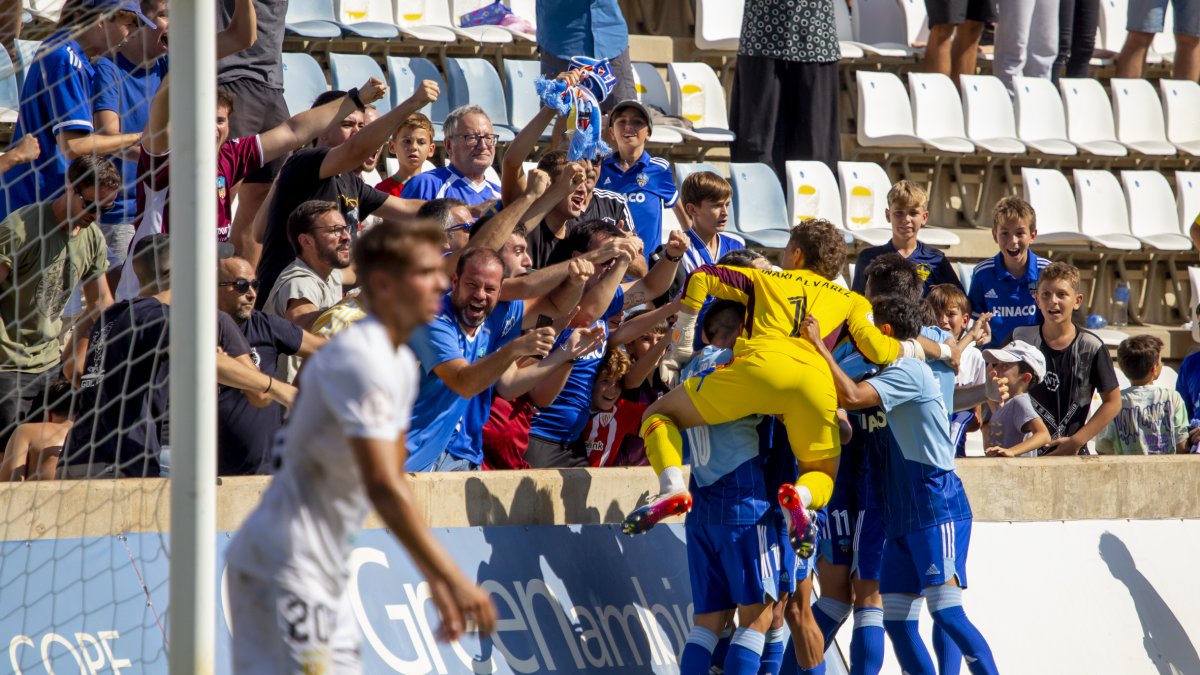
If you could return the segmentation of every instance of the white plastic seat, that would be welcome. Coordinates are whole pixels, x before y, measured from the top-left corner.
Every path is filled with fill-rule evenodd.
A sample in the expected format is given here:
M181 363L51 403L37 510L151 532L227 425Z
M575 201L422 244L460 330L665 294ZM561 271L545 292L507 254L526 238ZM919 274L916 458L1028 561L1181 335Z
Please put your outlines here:
M1126 79L1112 78L1110 82L1118 141L1135 151L1143 154L1171 156L1176 154L1177 150L1167 139L1161 103L1150 82L1144 79Z
M676 186L682 186L687 177L694 173L707 171L714 173L724 178L728 179L725 173L716 166L707 162L676 162L672 164ZM737 218L736 211L731 207L728 216L727 229L736 229Z
M28 0L24 4L25 9L34 17L56 24L60 22L61 15L67 0Z
M1012 102L1002 82L994 76L976 75L961 75L963 109L967 138L980 148L997 153L1025 153L1026 145L1017 139L1016 123Z
M454 21L454 26L459 26L458 19L462 16L476 10L492 4L491 0L451 0L452 17ZM510 26L494 25L484 27L490 29L497 29L509 33L512 37L528 42L536 42L536 36L515 29ZM505 4L511 8L511 2L506 2Z
M1164 25L1163 30L1155 35L1152 42L1148 61L1152 56L1157 57L1163 61L1173 62L1176 49L1174 30L1174 3L1164 12Z
M1129 250L1139 250L1142 243L1130 233L1128 207L1118 179L1107 170L1096 170L1074 169L1076 200L1079 210L1081 232L1106 248Z
M1044 154L1069 156L1078 154L1078 147L1067 139L1066 120L1062 100L1051 81L1041 78L1013 77L1014 100L1018 138L1030 148Z
M840 229L845 229L843 217L841 198L837 181L833 173L825 163L817 161L806 161L792 160L786 162L787 192L787 205L789 216L789 224L793 226L806 220L817 218L829 221Z
M331 3L320 0L296 0L288 4L285 17L285 30L289 33L312 39L331 39L340 37L343 31L342 27L338 24Z
M776 172L769 165L758 163L730 163L730 179L733 189L733 210L736 215L732 227L748 241L767 248L780 249L785 247L790 237L790 229L784 196Z
M666 85L654 65L643 62L634 62L632 66L636 96L638 101L647 106L653 106L667 113L671 108ZM649 139L652 143L675 144L683 142L683 136L676 128L656 125Z
M448 29L458 37L468 41L492 46L510 44L514 41L512 33L499 26L480 26L463 28L458 25L457 14L452 16L449 0L426 0L423 4L425 13L423 19L425 25L438 26Z
M1116 139L1115 127L1111 104L1099 81L1088 78L1063 78L1059 81L1067 122L1067 138L1081 149L1091 154L1102 156L1126 156L1129 150Z
M364 54L330 53L329 58L329 68L331 76L331 82L334 89L345 91L361 85L371 77L375 77L386 82L385 74L373 58ZM377 101L373 104L378 110L382 114L391 110L393 103L389 96Z
M1182 171L1176 171L1176 184L1178 212L1178 218L1180 226L1180 231L1184 236L1189 236L1190 228L1200 215L1200 172ZM1193 301L1200 302L1200 298Z
M909 18L916 12L924 13L924 6L909 0L858 0L851 15L851 21L856 42L873 47L879 56L910 57L918 52L912 47L916 34L911 31L911 24L916 23L919 32L920 21Z
M908 101L908 94L899 78L893 73L858 70L856 74L858 93L858 105L857 136L859 144L864 147L919 148L929 147L948 152L973 152L974 146L964 138L924 138L915 134L912 113Z
M16 70L8 55L7 50L0 49L0 123L11 124L16 123L20 104L20 93L17 85Z
M447 44L457 43L458 36L448 26L440 25L434 25L426 12L427 0L393 0L393 15L395 23L404 37L420 41Z
M1162 251L1187 251L1192 249L1192 243L1188 237L1180 233L1175 199L1169 184L1164 176L1158 172L1146 170L1138 171L1127 170L1120 173L1128 208L1128 219L1132 235L1148 247Z
M443 93L435 102L428 104L419 111L430 119L435 129L435 141L442 141L442 123L450 110L448 88L436 66L428 59L416 57L391 56L387 58L389 90L394 106L409 97L415 91L417 83L423 80L431 80L436 82Z
M875 53L873 47L855 42L849 7L844 3L834 2L835 23L842 60L850 60L863 58L868 53Z
M1079 214L1074 193L1065 175L1055 169L1039 169L1026 167L1021 170L1023 189L1023 197L1034 209L1037 215L1038 233L1036 243L1043 244L1057 244L1087 246L1093 241L1081 233L1079 227Z
M1119 53L1126 39L1126 33L1128 5L1128 0L1100 0L1098 22L1095 47L1097 51L1109 53L1113 55Z
M738 50L743 15L744 3L727 0L696 0L696 10L695 43L697 48L702 50L733 51Z
M335 16L345 32L372 39L392 39L400 36L400 29L395 25L393 9L389 0L335 0Z
M515 138L515 131L509 124L507 105L501 81L490 61L477 58L445 58L445 68L449 93L448 97L451 110L467 104L477 104L485 110L492 122L494 131L499 137L499 142L505 143L510 142Z
M883 169L877 164L869 162L838 162L838 171L844 217L843 221L845 229L856 239L873 246L883 244L891 239L891 228L886 216L887 203L886 198L891 186L891 180Z
M962 104L958 92L950 78L939 73L925 73L909 72L908 76L915 134L938 147L965 153L974 152L975 146L966 137Z
M284 86L284 99L292 116L309 109L316 98L328 89L323 69L312 56L306 53L283 53L282 63Z
M677 129L682 136L707 143L727 143L735 140L735 135L729 128L726 106L726 97L724 89L712 68L703 63L673 63L668 65L668 76L670 89L671 113L687 119L693 123L693 129Z
M1184 80L1159 79L1162 105L1163 105L1167 140L1182 152L1195 156L1200 156L1200 113L1200 83Z

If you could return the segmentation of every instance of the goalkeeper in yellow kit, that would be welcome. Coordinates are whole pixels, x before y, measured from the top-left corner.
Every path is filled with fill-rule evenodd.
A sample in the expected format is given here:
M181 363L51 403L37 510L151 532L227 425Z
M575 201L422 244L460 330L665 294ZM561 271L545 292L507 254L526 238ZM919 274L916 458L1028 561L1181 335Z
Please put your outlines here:
M801 337L800 324L807 315L816 316L830 346L845 338L852 339L866 358L883 365L901 356L951 358L951 348L921 338L902 343L883 334L873 323L870 303L863 297L831 281L840 272L846 254L842 234L829 222L815 219L794 227L783 257L787 272L708 265L696 269L688 279L676 325L674 342L664 360L664 370L674 372L691 358L697 314L708 296L745 303L747 311L745 334L735 343L733 360L726 366L686 381L646 409L641 428L648 458L660 479L659 495L627 517L622 528L631 535L645 531L664 518L690 510L691 498L683 481L681 429L733 421L752 414L781 416L799 466L799 481L780 490L781 502L790 516L789 533L799 555L810 556L816 531L806 510L823 508L832 493L840 453L836 393L830 369L813 346Z

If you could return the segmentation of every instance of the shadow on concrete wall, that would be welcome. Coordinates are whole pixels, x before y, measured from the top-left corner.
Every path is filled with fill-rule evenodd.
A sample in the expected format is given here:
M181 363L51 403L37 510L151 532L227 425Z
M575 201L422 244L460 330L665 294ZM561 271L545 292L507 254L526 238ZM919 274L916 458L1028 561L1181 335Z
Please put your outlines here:
M1114 577L1127 587L1143 628L1143 642L1148 656L1162 675L1200 673L1200 657L1188 634L1164 599L1144 575L1137 569L1135 560L1125 543L1114 534L1107 532L1100 536L1099 551Z

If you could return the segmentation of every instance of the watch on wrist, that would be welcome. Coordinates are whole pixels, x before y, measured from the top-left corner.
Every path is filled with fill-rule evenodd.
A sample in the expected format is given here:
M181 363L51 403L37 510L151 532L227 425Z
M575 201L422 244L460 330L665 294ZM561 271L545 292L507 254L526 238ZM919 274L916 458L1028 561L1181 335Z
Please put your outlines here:
M365 110L365 105L361 99L359 93L359 89L356 87L350 89L347 93L348 98L349 98L359 111Z

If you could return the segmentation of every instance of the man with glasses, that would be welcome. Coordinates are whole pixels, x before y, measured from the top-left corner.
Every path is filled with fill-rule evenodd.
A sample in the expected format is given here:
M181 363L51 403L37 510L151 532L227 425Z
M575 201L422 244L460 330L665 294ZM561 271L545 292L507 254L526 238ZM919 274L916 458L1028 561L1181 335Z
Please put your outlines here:
M299 205L291 214L287 224L287 235L296 254L295 260L283 270L264 305L265 313L283 318L302 329L309 329L321 313L339 302L343 295L343 284L353 285L356 281L354 271L350 266L351 256L350 229L337 204L330 201L310 200ZM292 382L299 369L301 358L294 356L280 357L284 381Z
M276 375L279 355L308 358L326 343L326 339L308 332L284 318L255 310L255 301L259 287L254 268L247 260L234 256L219 261L217 305L220 310L231 316L248 342L250 359L259 370L273 379ZM223 386L219 390L218 475L248 475L269 473L270 469L268 462L275 433L283 424L283 407L272 401L264 407L253 405L239 389Z
M27 205L12 212L0 224L0 447L4 447L17 424L28 419L40 419L46 386L59 375L63 309L73 290L81 284L85 310L77 329L84 333L101 310L113 303L104 275L107 268L106 245L97 223L101 214L111 209L121 187L121 175L109 160L88 153L73 160L66 171L66 189L51 201Z
M447 242L444 254L448 255L466 248L468 242L471 226L475 221L467 203L459 199L448 197L443 197L429 200L417 211L417 218L434 220L446 234Z
M471 206L502 198L500 185L487 179L485 172L493 164L498 137L487 114L481 107L472 104L457 108L448 115L443 124L445 150L450 160L449 165L416 175L403 188L402 197L409 199L432 200L446 197L458 199Z

